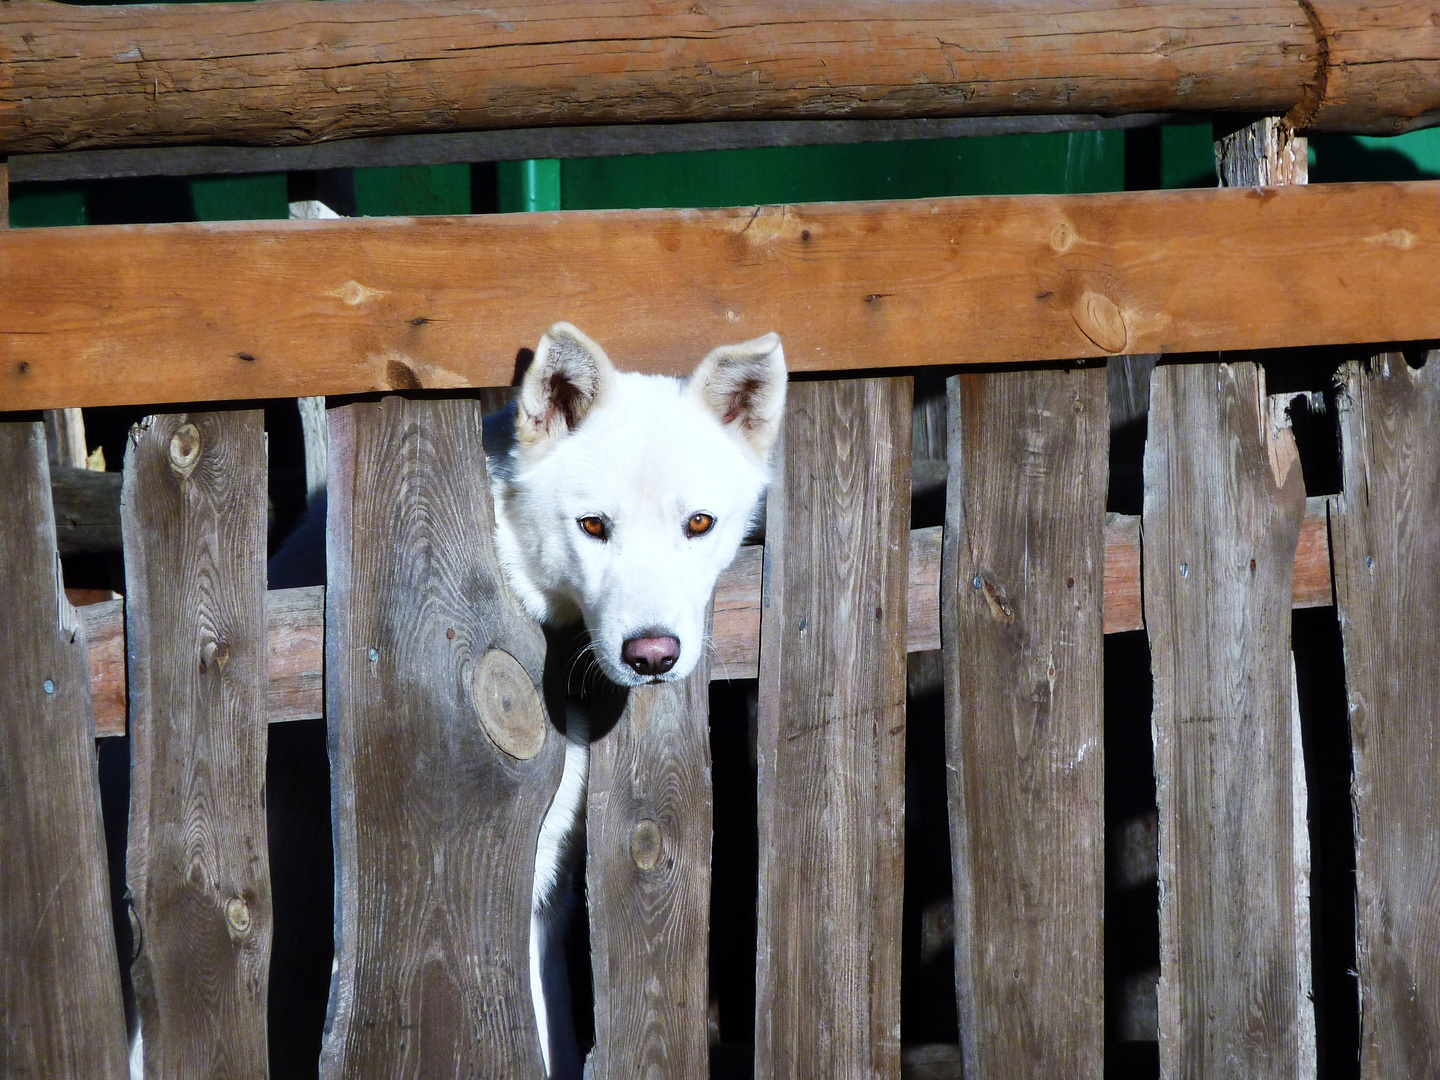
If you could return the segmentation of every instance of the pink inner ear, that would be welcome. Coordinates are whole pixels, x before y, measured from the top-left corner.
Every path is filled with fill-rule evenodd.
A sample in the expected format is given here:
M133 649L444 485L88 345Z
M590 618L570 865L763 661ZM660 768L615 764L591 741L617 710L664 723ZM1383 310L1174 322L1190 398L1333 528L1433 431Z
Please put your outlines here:
M746 380L728 396L728 407L722 418L722 424L728 425L734 422L747 412L753 400L763 384L761 380L752 378ZM746 427L751 426L747 420Z

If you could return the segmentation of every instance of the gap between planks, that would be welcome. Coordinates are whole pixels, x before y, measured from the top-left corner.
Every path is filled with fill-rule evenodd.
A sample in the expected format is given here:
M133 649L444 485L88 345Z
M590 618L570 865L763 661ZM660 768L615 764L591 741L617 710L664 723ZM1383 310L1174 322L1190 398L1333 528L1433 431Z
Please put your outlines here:
M268 593L269 645L269 709L271 722L321 718L323 712L324 587L272 590ZM713 680L756 678L758 668L762 545L742 547L733 564L718 579L715 596ZM125 735L127 699L123 599L105 599L96 603L94 590L66 590L85 620L97 735ZM1139 517L1106 514L1105 634L1144 628L1140 579L1142 550ZM939 594L942 530L939 526L911 531L907 652L920 652L940 648ZM1293 606L1299 608L1331 606L1332 596L1325 496L1309 498L1296 553Z

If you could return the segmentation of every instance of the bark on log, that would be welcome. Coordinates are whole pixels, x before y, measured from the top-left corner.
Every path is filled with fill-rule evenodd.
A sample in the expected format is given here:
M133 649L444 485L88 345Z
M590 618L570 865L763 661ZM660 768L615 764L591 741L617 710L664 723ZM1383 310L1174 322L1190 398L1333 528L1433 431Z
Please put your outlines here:
M553 125L726 119L874 117L886 118L1169 111L1246 111L1291 117L1330 130L1392 132L1434 121L1440 110L1440 36L1434 0L1408 0L1378 8L1363 0L1234 0L1065 3L1061 0L926 0L897 6L881 0L804 0L778 8L761 0L604 0L511 0L489 7L472 0L393 0L321 5L302 0L200 6L79 8L38 0L0 4L0 154L90 147L215 142L278 145L369 135Z

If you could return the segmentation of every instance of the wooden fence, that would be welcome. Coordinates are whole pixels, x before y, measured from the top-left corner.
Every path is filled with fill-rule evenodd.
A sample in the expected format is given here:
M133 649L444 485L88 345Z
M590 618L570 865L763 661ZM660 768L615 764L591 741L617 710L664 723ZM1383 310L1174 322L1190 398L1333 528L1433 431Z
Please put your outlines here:
M1418 368L1384 345L1340 371L1341 495L1309 499L1286 408L1251 357L1161 364L1153 377L1142 516L1106 517L1108 414L1100 356L1440 338L1440 184L1276 188L1304 173L1287 127L1244 129L1264 145L1224 178L1249 190L453 220L137 227L0 234L0 389L9 410L161 402L128 447L120 511L126 598L73 609L55 569L58 538L42 424L18 413L0 421L0 747L0 1075L118 1077L126 1072L125 1025L106 891L92 737L129 731L133 755L128 867L147 1075L264 1076L272 904L263 809L266 724L323 715L329 724L337 862L337 966L321 1067L326 1076L538 1075L526 952L535 838L564 756L540 692L545 640L510 598L495 559L476 389L508 381L516 350L562 313L651 370L677 372L702 344L778 328L797 369L830 375L794 384L761 547L745 548L716 591L714 659L683 684L633 690L620 723L594 745L587 827L598 1078L705 1075L711 819L707 681L759 679L756 1077L898 1076L907 652L943 654L957 985L964 1076L1100 1078L1104 1067L1104 633L1145 628L1152 649L1160 898L1159 1052L1166 1076L1314 1076L1306 796L1290 645L1291 608L1335 604L1342 626L1352 739L1362 1077L1434 1077L1440 1064L1440 664L1440 351ZM1027 112L1249 108L1336 130L1395 130L1434 119L1439 14L1419 0L1383 9L1343 3L1084 5L1056 39L1092 41L1097 75L1084 81L983 5L935 3L932 22L851 1L791 12L783 35L740 2L667 14L686 34L630 42L654 62L642 72L582 47L659 8L626 0L600 16L538 5L515 52L496 48L515 27L467 5L334 4L302 85L269 79L302 50L295 3L133 13L14 0L0 11L0 147L9 152L227 139L259 143L541 122L858 116L920 119ZM327 586L266 592L264 435L258 397L382 392L331 408ZM949 364L945 527L910 531L912 379L882 370ZM255 46L249 66L190 55L219 17ZM435 40L466 31L455 55L393 45L395 17ZM806 65L829 55L858 71L839 100ZM574 87L526 82L541 59L575 64ZM911 68L885 67L867 42L910 47ZM1145 79L1117 97L1141 40ZM760 56L759 74L726 68L724 54ZM77 97L73 86L99 71L105 92Z
M5 680L15 693L5 727L5 926L33 928L8 938L7 1071L81 1061L87 1075L117 1075L125 1050L88 744L102 703L124 701L117 674L128 669L134 783L129 856L147 1056L159 1073L213 1074L223 1061L263 1066L270 913L262 801L265 723L318 713L323 678L333 741L340 961L325 1060L329 1075L534 1075L538 1050L530 1020L525 950L534 835L557 780L562 748L538 697L544 642L502 587L491 541L477 402L389 398L332 409L328 589L265 593L263 444L258 412L160 414L134 433L124 481L126 663L115 658L120 601L72 610L56 589L43 431L37 422L4 424ZM1102 1058L1103 756L1100 643L1113 599L1134 589L1134 527L1104 516L1108 419L1101 368L960 374L950 381L950 481L945 531L909 534L909 378L806 382L794 386L780 471L769 501L763 600L756 604L758 552L747 548L716 598L730 643L686 684L633 691L624 721L595 747L588 829L600 1076L701 1075L706 1067L705 968L710 826L706 681L731 661L762 680L757 1075L897 1075L906 649L933 647L938 612L946 676L962 1051L977 1075L1098 1075ZM1302 1073L1314 1039L1309 1010L1303 810L1289 654L1289 608L1330 599L1306 588L1296 557L1335 569L1355 732L1364 1049L1378 1075L1427 1075L1436 1047L1433 894L1437 793L1434 666L1415 662L1415 643L1440 639L1432 560L1440 556L1440 474L1431 444L1440 425L1440 353L1419 370L1390 352L1343 370L1344 494L1308 504L1284 406L1252 362L1175 364L1156 369L1146 471L1143 613L1154 656L1163 918L1161 1033L1168 1072L1201 1075Z

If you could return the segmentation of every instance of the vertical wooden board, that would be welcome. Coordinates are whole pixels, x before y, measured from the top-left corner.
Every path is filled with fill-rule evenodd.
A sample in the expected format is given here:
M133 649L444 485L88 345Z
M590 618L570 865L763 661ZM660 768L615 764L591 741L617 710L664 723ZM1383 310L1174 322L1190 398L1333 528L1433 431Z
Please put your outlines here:
M704 658L688 680L631 689L621 721L593 745L589 779L587 876L595 999L596 1046L591 1066L595 1080L687 1080L708 1075L707 994L712 804L708 719L709 661Z
M756 1050L756 1078L899 1077L900 936L902 900L911 379L797 382L790 387L780 468L769 494L763 597L758 729L759 863Z
M1294 557L1306 500L1293 436L1266 403L1263 373L1253 363L1161 365L1154 373L1145 463L1145 620L1153 655L1155 762L1160 828L1161 974L1158 991L1162 1075L1172 1077L1299 1076L1305 1070L1302 1010L1311 1007L1300 991L1293 830L1290 623Z
M1077 371L1040 370L957 376L950 380L951 464L942 581L947 727L960 1033L967 1077L1101 1077L1104 1053L1103 960L1104 859L1103 690L1103 593L1109 426L1105 370L1099 366Z
M1357 949L1361 1004L1361 1075L1366 1080L1440 1076L1440 767L1440 498L1440 352L1431 352L1423 369L1413 371L1399 354L1379 355L1368 364L1343 367L1339 405L1344 481L1332 518L1335 583L1342 630L1354 758L1353 799L1356 831Z
M96 776L94 731L83 625L61 593L44 433L40 423L0 423L0 589L5 611L0 623L0 879L0 1076L41 1079L66 1076L121 1078L127 1073L124 1021L109 903Z
M132 429L125 463L121 510L125 557L128 679L131 708L131 809L127 872L138 928L134 975L148 1077L266 1077L266 1010L272 919L264 796L267 737L266 464L262 411L154 415Z
M538 1077L542 1062L530 995L528 953L530 900L539 826L560 779L564 739L551 729L539 691L546 645L538 627L522 614L501 575L494 549L491 499L481 440L481 409L472 400L407 400L391 397L331 410L326 659L326 705L330 730L336 844L338 973L332 991L321 1073L327 1077Z

